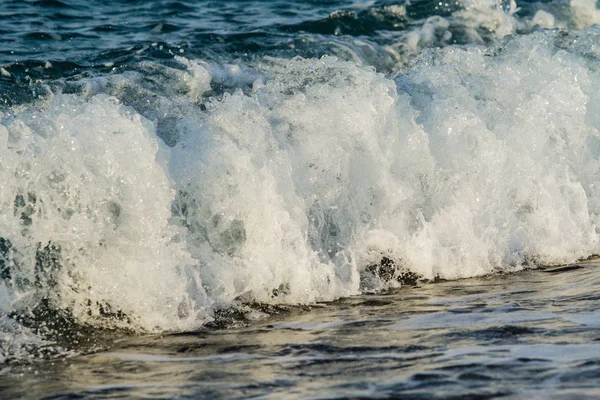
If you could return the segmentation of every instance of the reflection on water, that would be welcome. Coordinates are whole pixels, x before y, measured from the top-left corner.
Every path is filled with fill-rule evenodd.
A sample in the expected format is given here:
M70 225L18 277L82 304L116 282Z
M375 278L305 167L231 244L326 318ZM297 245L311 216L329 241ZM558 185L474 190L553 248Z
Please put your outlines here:
M245 397L278 398L368 398L397 397L422 398L492 398L497 396L555 398L579 398L600 396L600 387L597 380L600 376L600 313L597 308L600 265L590 262L579 268L525 272L509 275L406 287L389 294L364 295L306 309L290 311L270 316L256 312L249 313L246 323L233 328L160 336L125 337L117 340L105 352L9 368L0 379L0 386L5 397L26 397L105 398L129 397L146 398L238 398Z

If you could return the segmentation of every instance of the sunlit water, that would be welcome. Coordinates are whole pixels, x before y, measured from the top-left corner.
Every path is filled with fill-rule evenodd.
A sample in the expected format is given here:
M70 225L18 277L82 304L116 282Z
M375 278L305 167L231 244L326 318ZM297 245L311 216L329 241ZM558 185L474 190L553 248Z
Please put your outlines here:
M104 350L96 353L17 366L0 379L3 394L8 397L95 398L235 398L491 398L503 396L510 398L590 398L600 395L596 382L600 375L600 338L597 307L600 278L598 264L590 263L575 269L529 271L503 276L417 285L382 294L362 295L304 308L280 309L270 316L248 308L244 318L240 312L235 323L224 329L206 329L195 332L163 335L119 336Z
M597 396L597 263L564 267L600 253L600 45L599 13L593 0L527 1L463 0L456 2L401 1L217 2L155 1L69 2L45 1L0 3L0 319L0 360L2 397L315 397L571 397Z

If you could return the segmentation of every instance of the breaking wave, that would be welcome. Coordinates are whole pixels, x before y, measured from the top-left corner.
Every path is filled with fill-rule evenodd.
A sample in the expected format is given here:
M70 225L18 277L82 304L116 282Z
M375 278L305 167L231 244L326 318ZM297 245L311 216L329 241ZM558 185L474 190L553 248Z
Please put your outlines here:
M573 261L599 252L600 62L600 29L593 27L578 31L545 30L498 40L490 47L446 47L426 50L392 75L377 73L374 68L329 56L318 59L262 57L252 65L222 65L179 57L169 66L145 61L132 71L48 85L44 98L7 108L0 112L0 278L0 320L5 338L2 358L19 358L18 350L43 340L30 332L51 310L78 324L146 331L190 330L209 322L215 310L241 303L304 304L400 285L408 277L455 279ZM542 10L526 23L554 27L560 19ZM497 10L511 24L515 23L513 2ZM416 47L423 39L425 24L416 39L406 39ZM28 328L16 322L29 318L38 321ZM498 39L518 28L499 31ZM565 26L578 27L572 18Z

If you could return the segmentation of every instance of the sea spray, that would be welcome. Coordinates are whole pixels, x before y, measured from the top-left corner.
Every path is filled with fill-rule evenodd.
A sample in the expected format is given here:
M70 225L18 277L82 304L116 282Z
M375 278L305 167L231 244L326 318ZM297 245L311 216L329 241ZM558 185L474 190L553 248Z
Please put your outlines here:
M426 51L395 76L386 76L369 67L331 57L316 59L262 57L249 66L224 66L181 58L169 67L144 62L140 72L129 72L57 85L49 97L2 111L0 130L0 168L1 174L0 263L3 321L44 304L68 314L78 323L150 331L199 329L216 310L244 302L304 304L400 285L407 271L424 278L456 279L518 269L528 265L569 262L598 252L598 157L600 153L598 109L598 28L578 32L542 31L526 36L508 38L489 48L450 47ZM60 87L77 93L61 94Z
M5 281L19 294L14 305L16 311L33 307L44 298L54 307L68 310L79 322L102 323L102 317L113 316L132 326L150 330L185 328L185 319L196 321L193 303L186 289L188 282L183 271L191 260L181 248L185 235L169 224L174 193L172 183L161 167L159 144L153 125L131 109L120 105L117 99L99 95L85 101L75 95L58 95L4 117L0 132L0 167L3 177L0 201L3 211L0 227L4 248L2 263Z
M490 49L449 48L427 52L393 81L374 71L328 57L318 60L282 60L261 65L269 80L250 94L235 92L216 102L209 102L207 112L198 115L197 130L189 132L174 150L176 162L170 165L171 173L183 187L180 199L188 211L183 220L196 232L188 237L188 248L203 264L203 276L210 276L212 293L230 300L242 295L250 299L298 302L329 299L355 292L366 267L386 257L393 260L399 269L408 269L424 277L454 279L536 264L551 264L572 261L597 251L597 125L590 120L595 113L592 98L597 77L588 62L575 50L560 49L568 42L597 41L597 30L593 28L579 36L546 31L507 41Z

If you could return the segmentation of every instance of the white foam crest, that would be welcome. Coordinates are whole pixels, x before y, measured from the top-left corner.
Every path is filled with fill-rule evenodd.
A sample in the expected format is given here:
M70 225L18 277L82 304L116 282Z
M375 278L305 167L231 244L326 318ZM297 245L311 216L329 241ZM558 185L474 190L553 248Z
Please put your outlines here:
M518 7L514 0L505 1L491 0L462 0L455 3L456 9L448 17L434 16L429 17L406 35L396 46L405 54L412 55L418 54L424 48L436 47L448 45L456 42L480 45L516 32L523 29L528 23L515 17ZM542 20L543 15L538 16L538 22ZM543 21L547 22L548 17Z
M211 84L212 77L207 69L201 62L195 61L191 61L184 57L176 56L175 59L179 62L186 66L189 72L184 74L183 75L183 80L188 86L189 90L188 94L192 99L194 101L201 101L203 94L211 89L210 82Z
M571 29L580 29L591 26L591 25L600 23L600 11L597 7L597 2L594 0L570 0L570 7L572 11L572 16L570 20Z
M491 43L508 35L529 33L541 28L546 29L556 28L578 30L600 23L600 13L595 0L572 0L566 3L561 0L526 3L513 0L462 0L454 3L456 9L449 15L443 17L435 15L427 18L406 34L402 36L398 43L389 48L393 51L398 51L405 56L402 60L405 62L426 48L447 46L456 43L475 45L482 45ZM519 14L520 5L527 8L527 12Z
M515 32L518 26L518 21L514 16L518 9L516 0L461 0L461 9L453 14L453 18L457 19L466 29L471 38L471 42L475 43L477 42L484 43L478 32L482 30L489 32L496 38L500 38L507 35Z
M168 225L174 193L170 180L161 167L161 156L153 125L131 109L120 105L115 98L99 95L85 101L75 96L58 95L45 104L23 110L15 115L3 118L0 127L0 168L3 177L0 203L5 211L0 218L0 236L10 242L10 250L4 254L19 301L15 309L33 307L40 297L49 297L55 307L68 309L79 322L96 322L106 315L131 317L130 327L149 329L182 329L197 322L198 312L188 293L184 268L191 261L178 241L184 239L186 233Z
M461 278L521 267L527 263L559 264L598 252L600 122L599 111L600 76L596 71L600 31L594 27L578 34L543 32L507 40L493 49L448 48L429 51L393 80L368 68L334 58L285 60L263 59L259 73L243 72L244 89L197 103L220 69L198 61L179 60L188 66L188 72L167 70L187 86L188 95L156 99L157 109L171 111L178 142L172 149L160 144L154 124L114 98L100 94L102 81L81 96L62 95L0 115L0 205L5 211L0 218L0 274L12 287L0 303L0 311L26 309L47 296L55 307L69 310L78 322L101 324L105 321L151 330L177 330L198 327L214 307L229 306L235 301L301 303L335 299L361 291L361 277L373 273L368 268L386 258L425 277ZM143 92L126 74L110 80ZM368 281L375 289L397 281L387 278Z
M484 274L498 269L517 268L528 262L551 264L571 261L598 251L597 128L594 95L599 79L577 55L554 48L555 34L540 33L508 42L497 57L484 50L445 49L431 53L398 80L399 94L393 81L373 71L331 58L316 60L297 59L265 67L270 80L249 95L238 92L210 105L208 115L195 117L192 130L175 150L169 167L183 194L179 197L183 217L192 232L188 237L189 252L202 263L202 277L214 297L226 302L238 296L263 301L303 302L339 297L359 290L359 276L365 267L386 257L426 277L460 278Z
M567 2L557 0L546 3L544 2L534 3L539 10L531 22L535 27L537 21L538 27L547 28L582 29L600 23L600 11L595 0L571 0ZM543 18L544 24L540 23L540 18Z

